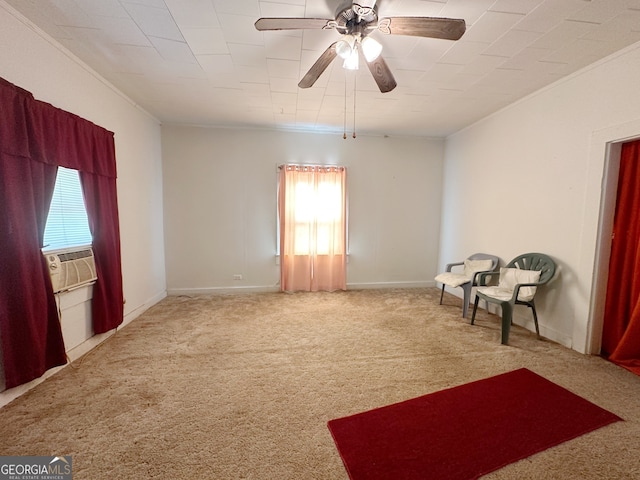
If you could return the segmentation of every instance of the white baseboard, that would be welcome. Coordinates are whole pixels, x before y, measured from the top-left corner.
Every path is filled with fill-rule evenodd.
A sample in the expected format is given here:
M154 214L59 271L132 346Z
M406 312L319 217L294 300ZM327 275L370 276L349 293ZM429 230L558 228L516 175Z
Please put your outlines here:
M167 292L169 296L189 296L215 294L255 293L259 293L280 292L279 286L250 286L246 287L242 287L214 287L192 288L170 288ZM347 289L355 290L361 289L398 288L420 288L435 287L435 281L421 281L413 282L382 282L360 283L351 283L347 284Z
M159 302L167 296L167 291L165 290L155 295L146 301L141 305L129 312L125 312L123 324L119 328L126 325L139 316L152 306Z
M540 336L570 349L572 348L572 339L569 337L542 323L539 315L539 320ZM535 325L530 308L524 306L520 306L513 312L513 324L520 326L532 332L535 332ZM489 304L489 313L496 315L500 317L501 313L500 308L494 304ZM481 300L478 309L484 309L485 302ZM472 311L473 303L470 303L470 311Z
M0 409L15 399L26 393L39 384L65 367L61 366L50 369L47 371L40 377L29 382L4 391L0 392Z
M194 296L199 295L222 294L258 293L263 293L276 292L280 291L279 286L244 286L240 287L214 287L192 288L171 288L166 291L169 296Z
M539 323L540 332L540 336L572 350L572 338L559 332L556 330L546 325ZM531 315L531 310L527 308L530 317L514 314L513 323L527 329L532 332L535 332L535 324ZM539 321L540 323L540 316Z
M7 390L0 392L0 408L1 408L22 395L66 367L79 358L88 353L116 333L117 328L105 333L92 336L77 346L71 349L66 352L68 360L67 364L47 370L42 376L29 382ZM149 308L157 303L168 295L166 291L162 291L130 312L125 314L123 322L117 329L120 329L132 321Z
M573 346L572 338L542 323L539 315L539 325L541 337L545 338L555 343L557 343L572 350ZM532 332L535 332L535 324L531 312L531 308L520 306L513 312L513 324L520 326ZM501 313L500 307L490 302L488 312L500 317ZM462 290L459 288L450 290L444 290L463 300ZM471 296L469 308L469 319L473 310L473 304L475 297ZM486 310L486 305L482 299L477 307L481 310Z
M435 287L436 282L432 280L433 281L412 281L390 282L378 282L356 283L348 283L347 288L350 289L372 289L395 288L424 288Z

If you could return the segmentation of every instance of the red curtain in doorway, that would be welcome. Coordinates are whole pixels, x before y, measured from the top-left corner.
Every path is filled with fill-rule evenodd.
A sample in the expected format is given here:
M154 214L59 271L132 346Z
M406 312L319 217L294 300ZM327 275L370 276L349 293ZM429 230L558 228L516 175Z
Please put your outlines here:
M640 140L622 144L616 205L605 310L602 346L602 355L614 362L640 375Z
M53 292L45 259L41 252L44 231L58 166L80 170L90 226L92 230L98 280L95 286L92 312L95 333L100 333L117 327L123 320L123 302L119 231L116 198L116 171L114 137L112 133L88 121L33 98L32 94L0 78L0 341L6 388L11 388L37 378L50 368L66 363L66 355Z

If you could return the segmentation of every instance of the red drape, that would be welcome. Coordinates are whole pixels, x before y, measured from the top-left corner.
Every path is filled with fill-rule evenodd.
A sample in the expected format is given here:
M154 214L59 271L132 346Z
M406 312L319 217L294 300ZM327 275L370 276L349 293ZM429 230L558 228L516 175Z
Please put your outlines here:
M106 332L122 324L124 303L120 262L121 257L118 212L116 192L116 178L82 172L80 174L89 223L89 227L92 234L94 255L98 280L93 288L92 309L92 320L94 333L98 334Z
M11 388L36 378L50 368L66 362L61 330L45 261L40 251L58 165L81 170L90 226L94 235L94 248L98 281L94 287L93 315L95 332L100 333L116 327L123 322L122 284L118 219L115 184L116 170L113 133L72 114L35 99L30 93L0 78L0 233L0 332L6 388Z
M0 339L2 343L3 362L6 388L11 388L41 376L48 369L66 363L66 355L54 297L51 286L46 263L40 249L46 222L46 215L55 184L56 167L42 163L26 161L22 158L0 152Z
M640 141L622 144L616 206L605 310L602 346L602 354L610 360L640 375Z

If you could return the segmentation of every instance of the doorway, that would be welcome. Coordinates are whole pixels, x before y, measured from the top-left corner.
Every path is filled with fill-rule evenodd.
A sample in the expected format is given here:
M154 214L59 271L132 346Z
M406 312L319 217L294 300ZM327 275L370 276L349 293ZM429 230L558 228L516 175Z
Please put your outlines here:
M603 176L600 211L599 230L594 281L594 295L592 299L591 353L600 354L640 375L640 343L633 340L629 341L633 336L632 331L637 328L639 314L635 313L637 300L640 293L637 286L637 278L634 273L637 265L638 233L638 205L640 205L639 186L637 180L640 176L640 142L635 137L621 141L611 142L607 145Z

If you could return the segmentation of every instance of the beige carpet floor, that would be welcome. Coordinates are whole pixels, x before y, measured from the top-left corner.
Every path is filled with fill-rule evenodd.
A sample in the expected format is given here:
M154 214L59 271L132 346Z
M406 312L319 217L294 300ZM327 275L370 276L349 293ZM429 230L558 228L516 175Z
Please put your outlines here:
M326 425L326 421L523 367L527 367L625 419L491 473L485 479L640 479L640 378L596 356L583 356L514 326L509 347L500 345L498 317L481 313L475 327L461 317L461 299L445 294L445 304L440 307L438 289L392 289L323 293L279 294L275 293L166 298L94 350L0 410L0 455L73 455L74 480L129 479L328 479L347 480L347 475ZM437 442L438 438L425 438L424 442Z

